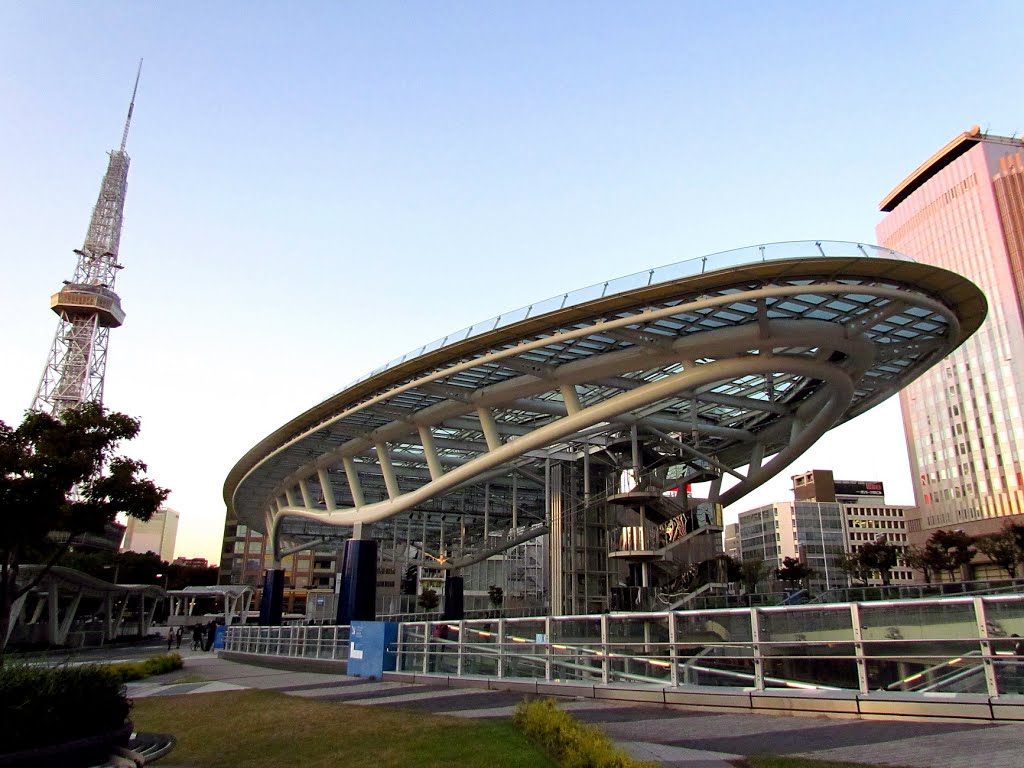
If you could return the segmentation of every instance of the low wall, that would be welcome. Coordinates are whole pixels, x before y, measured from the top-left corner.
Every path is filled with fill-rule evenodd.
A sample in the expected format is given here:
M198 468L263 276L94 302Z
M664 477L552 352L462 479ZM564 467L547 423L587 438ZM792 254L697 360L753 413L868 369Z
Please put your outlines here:
M739 711L773 714L796 714L873 719L911 718L1003 722L1024 721L1024 696L991 697L983 694L876 692L864 694L853 691L802 691L783 689L726 689L719 687L682 686L677 687L635 686L621 684L595 685L569 682L563 683L541 680L479 677L450 677L445 675L399 672L385 672L385 681L446 686L450 688L479 688L520 692L541 696L566 696L662 705L706 712Z

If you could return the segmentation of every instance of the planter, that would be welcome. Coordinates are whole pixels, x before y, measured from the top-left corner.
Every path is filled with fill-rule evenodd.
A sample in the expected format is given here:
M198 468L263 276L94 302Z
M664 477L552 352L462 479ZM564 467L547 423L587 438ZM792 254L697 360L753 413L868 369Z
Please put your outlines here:
M133 724L129 722L118 730L48 746L32 748L9 753L0 753L0 768L86 768L103 764L116 747L128 745L133 729Z

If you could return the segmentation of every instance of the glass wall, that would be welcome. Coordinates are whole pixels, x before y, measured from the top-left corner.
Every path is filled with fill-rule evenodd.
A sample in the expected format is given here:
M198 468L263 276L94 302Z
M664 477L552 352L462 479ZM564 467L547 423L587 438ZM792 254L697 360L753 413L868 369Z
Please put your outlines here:
M670 686L710 686L760 690L776 688L929 693L977 693L1012 697L1024 693L1024 595L991 596L741 609L402 623L399 630L398 671L586 683ZM240 653L345 660L348 656L348 627L267 627L235 626L228 629L226 649Z

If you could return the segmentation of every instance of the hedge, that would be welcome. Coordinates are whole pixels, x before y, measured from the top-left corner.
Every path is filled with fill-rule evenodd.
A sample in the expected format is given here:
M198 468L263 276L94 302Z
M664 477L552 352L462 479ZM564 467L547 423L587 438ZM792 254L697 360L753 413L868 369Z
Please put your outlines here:
M89 665L75 666L42 667L8 663L0 671L0 754L70 741L117 730L125 725L130 705L124 693L123 684L118 675L106 667Z
M175 652L148 658L140 662L125 662L107 666L123 682L130 682L181 669L183 665L182 657Z
M595 727L580 723L566 713L558 709L554 701L548 700L524 701L517 706L513 721L524 733L564 768L656 768L656 764L638 761L616 749L608 737Z
M0 754L71 741L117 730L125 725L130 707L124 688L124 683L179 669L184 665L179 654L172 653L149 658L139 662L129 662L110 665L34 666L9 662L0 668Z

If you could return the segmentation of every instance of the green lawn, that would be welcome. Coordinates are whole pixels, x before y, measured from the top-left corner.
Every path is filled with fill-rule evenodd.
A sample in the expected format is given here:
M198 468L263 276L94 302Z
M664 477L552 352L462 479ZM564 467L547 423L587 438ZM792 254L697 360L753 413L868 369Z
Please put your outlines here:
M305 768L387 768L391 766L435 768L506 768L521 767L556 768L554 764L507 720L471 720L389 708L357 706L290 696L270 691L247 691L142 698L135 701L131 716L138 730L174 734L178 744L160 763L191 768L282 768L290 765Z

